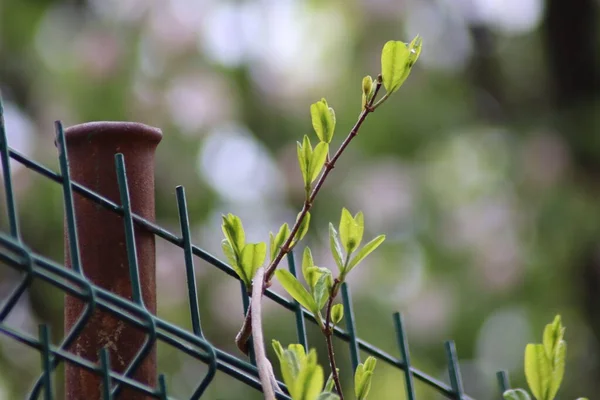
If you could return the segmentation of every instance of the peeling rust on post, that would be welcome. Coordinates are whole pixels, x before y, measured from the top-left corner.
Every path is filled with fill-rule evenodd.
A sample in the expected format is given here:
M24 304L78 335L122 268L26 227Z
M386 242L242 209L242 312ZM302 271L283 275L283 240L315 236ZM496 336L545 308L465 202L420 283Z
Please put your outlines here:
M65 132L72 181L83 185L116 203L121 205L114 158L116 153L122 153L125 159L132 211L144 218L154 222L155 214L154 183L154 152L163 135L159 129L137 123L125 122L93 122L69 127ZM95 284L127 299L132 300L132 286L130 281L123 218L99 205L75 193L74 200L83 274ZM143 344L146 336L144 332L105 312L95 310L91 320L68 350L97 364L100 348L107 347L110 354L110 368L116 372L124 372ZM135 226L135 240L139 265L139 274L144 304L152 314L156 313L155 244L154 235ZM66 380L66 400L93 400L102 398L101 377L66 362L65 372ZM133 378L152 387L156 386L156 352L154 348L136 370ZM69 332L84 308L84 302L70 296L65 297L65 332ZM136 400L150 398L140 393L125 387L118 399ZM65 233L65 256L67 268L71 268L68 247L68 237Z

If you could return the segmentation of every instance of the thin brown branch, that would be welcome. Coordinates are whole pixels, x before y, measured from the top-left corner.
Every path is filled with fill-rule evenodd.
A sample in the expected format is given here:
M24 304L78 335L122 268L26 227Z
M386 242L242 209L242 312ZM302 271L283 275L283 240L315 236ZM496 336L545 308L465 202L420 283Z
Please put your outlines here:
M331 326L331 314L334 300L337 295L340 282L338 279L335 279L328 301L326 315L325 327L323 331L326 339L329 360L333 378L340 400L344 399L340 380L336 364L333 346L333 327Z
M332 158L325 164L323 172L314 187L308 199L304 203L300 214L291 230L290 234L280 249L276 256L267 268L265 274L265 283L263 287L263 293L270 285L270 281L281 260L291 251L293 241L305 217L312 207L314 201L329 174L344 151L358 133L367 116L374 111L373 104L382 85L381 75L379 75L376 81L376 86L374 94L369 103L361 112L357 121ZM248 354L248 349L247 342L251 334L251 305L248 309L244 322L240 330L236 336L236 345L244 354Z

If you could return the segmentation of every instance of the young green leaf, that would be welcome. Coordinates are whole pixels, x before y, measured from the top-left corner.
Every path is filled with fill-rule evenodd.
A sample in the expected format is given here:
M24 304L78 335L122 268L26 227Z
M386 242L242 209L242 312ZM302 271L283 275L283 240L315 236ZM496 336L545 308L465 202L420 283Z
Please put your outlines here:
M301 223L294 240L292 243L292 247L297 243L303 239L309 229L311 216L310 212L306 212L306 214ZM296 222L301 215L301 212L300 212L297 217Z
M237 256L236 255L228 239L223 239L221 243L222 245L222 250L227 259L231 265L235 270L235 268L239 268L237 264L238 264ZM239 272L238 275L240 275Z
M316 400L339 400L340 398L337 394L330 392L322 392L317 398Z
M280 228L277 234L271 243L270 250L270 259L273 260L276 256L290 234L290 229L287 223L284 223Z
M305 280L308 285L313 293L318 280L323 274L327 274L331 275L331 271L326 268L322 268L315 266L313 261L312 254L309 248L306 247L303 254L302 267L302 273Z
M370 360L370 368L366 368L367 362L364 364L359 364L355 372L355 395L358 400L365 400L370 390L373 372L375 365L375 361ZM369 357L369 359L374 359L373 357Z
M296 343L292 343L288 345L288 349L287 350L292 352L295 354L296 358L300 364L301 365L304 361L306 358L306 353L305 348L300 344Z
M550 363L546 356L545 350L543 344L527 344L525 352L525 373L527 382L531 391L536 399L541 400L551 400L546 397L551 383L552 373Z
M319 101L311 105L310 108L312 123L314 129L321 142L330 143L335 129L335 115L329 107L325 99L324 98Z
M374 93L374 89L373 80L371 76L365 76L362 81L362 107L364 108L368 103L371 99Z
M280 342L274 339L272 341L272 346L280 362L281 362L283 356L284 350Z
M279 269L274 273L280 283L289 294L304 307L317 315L318 311L317 306L312 296L290 272L286 270Z
M557 343L555 352L551 361L552 375L551 373L550 384L548 390L547 398L551 400L555 397L561 385L565 370L566 347L566 343L563 339Z
M305 185L308 180L308 163L311 159L307 160L304 149L303 145L299 142L297 142L297 156L301 173L303 178L303 183L304 181Z
M356 226L355 239L357 243L357 247L359 246L362 241L363 236L364 232L364 216L362 212L358 212L354 217L354 219Z
M274 258L274 252L276 255L276 250L277 248L275 244L275 234L274 236L272 232L269 232L269 250L270 260L272 261Z
M368 243L363 247L359 250L355 257L351 260L347 268L346 273L348 273L366 257L378 247L385 240L386 236L384 235L379 235Z
M305 360L301 365L300 371L296 380L293 385L293 391L289 391L294 400L309 400L316 399L321 392L324 382L324 375L323 368L317 364L317 359L315 350L312 348Z
M343 272L345 267L342 258L342 253L339 242L337 232L332 224L330 222L329 226L330 248L335 261L340 271Z
M334 127L335 127L336 121L336 117L334 109L331 107L328 108L331 115Z
M400 41L388 41L383 47L381 59L383 84L386 90L390 94L394 92L400 87L407 76L407 67L409 60L410 52L406 44Z
M222 217L223 221L222 226L222 230L225 236L229 241L232 247L236 254L240 254L245 244L245 234L242 223L240 218L230 213L227 216L223 215Z
M331 372L325 385L324 392L333 392L335 386L335 382L333 378L333 372L332 374ZM337 373L339 374L339 368L336 368Z
M241 266L245 273L251 280L258 269L264 262L266 254L266 244L263 242L253 244L246 244L242 250L241 259Z
M279 342L273 341L274 348L280 360L281 370L284 382L290 391L291 392L299 374L306 357L303 346L296 344L290 344L284 351ZM278 355L281 351L281 356Z
M222 249L231 266L234 270L240 279L245 283L246 287L250 287L252 278L248 276L241 266L239 262L238 258L228 239L223 239L221 245L222 243Z
M531 400L531 398L527 392L525 390L521 389L511 389L504 392L503 396L505 400Z
M354 371L354 394L358 399L361 394L363 390L362 385L363 387L363 377L365 373L365 366L362 364L358 364L358 367L356 367L356 371Z
M303 143L301 144L297 141L297 147L298 159L300 168L305 186L305 190L307 195L309 194L312 181L311 178L311 170L310 170L313 153L312 144L311 146L310 140L306 134L303 139Z
M546 355L548 359L554 359L554 354L559 343L563 340L565 329L562 325L560 315L557 315L552 323L546 325L544 330L543 337L543 344L546 351Z
M342 245L348 254L350 254L359 246L363 236L364 228L364 217L362 212L357 213L354 218L347 209L343 207L339 228L339 234Z
M395 92L404 82L410 73L413 66L416 62L420 54L422 46L422 39L418 34L407 47L405 43L398 41L388 41L384 46L381 59L382 67L382 77L384 86L389 94Z
M308 269L314 267L314 263L312 255L310 248L305 247L303 254L302 263L302 270L303 276L307 284L312 288L315 286L312 283L312 271L310 274ZM316 283L316 279L315 281L314 283Z
M331 272L329 269L316 266L307 268L307 276L308 278L307 283L308 283L312 293L314 294L317 283L321 276L325 274L329 277L327 283L330 287L332 285L332 281Z
M340 397L330 391L333 390L333 381L331 378L322 392L324 378L322 366L318 365L316 351L312 348L307 355L303 346L299 344L290 344L285 351L278 341L272 340L273 347L280 361L282 375L291 397L294 400L339 400Z
M310 183L314 182L314 181L319 175L322 169L329 151L329 147L328 143L324 142L320 142L314 149L311 160L309 169Z
M282 375L284 382L288 388L289 391L292 392L294 386L300 371L300 362L294 352L285 349L282 359L280 363Z
M339 324L339 322L343 319L344 311L343 304L336 304L332 306L331 314L331 318L334 324L335 325Z
M422 39L420 35L416 35L413 39L408 47L409 47L409 56L407 68L409 69L409 73L412 67L416 62L418 59L421 52L422 46Z
M331 277L331 271L327 270L328 273L321 274L314 287L313 293L314 299L317 305L319 311L322 309L327 301L329 294L332 278Z
M370 356L365 360L364 367L365 371L368 371L373 372L376 366L377 360L375 357L371 356Z
M312 144L308 135L304 135L303 140L302 146L303 150L305 153L305 158L307 161L307 168L310 163L311 157L312 159L313 149Z

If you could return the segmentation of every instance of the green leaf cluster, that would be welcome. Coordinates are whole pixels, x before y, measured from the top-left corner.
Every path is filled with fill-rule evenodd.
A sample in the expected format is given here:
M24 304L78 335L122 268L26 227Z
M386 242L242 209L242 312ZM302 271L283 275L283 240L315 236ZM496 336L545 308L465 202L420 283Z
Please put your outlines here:
M310 194L311 185L318 176L325 162L329 151L329 146L327 142L322 141L313 149L312 145L308 136L305 135L302 143L297 142L297 155L305 187L307 199Z
M313 313L321 328L325 328L321 312L330 296L335 296L334 280L331 270L316 266L314 262L311 250L307 246L304 250L302 261L302 273L309 289L304 287L300 281L287 270L276 270L275 277L289 294L304 307ZM381 235L372 240L359 250L364 231L364 217L362 211L353 216L344 207L339 226L339 234L330 222L329 228L331 249L336 263L341 271L337 283L343 282L346 275L368 255L376 249L385 239L385 235ZM334 305L332 309L331 319L335 325L342 320L344 311L342 305ZM276 236L271 235L271 253L274 254L274 247L283 239L277 239L284 236L288 228L284 225ZM350 257L356 250L357 254L352 258ZM346 254L344 258L342 246Z
M544 331L542 344L527 344L525 352L525 372L527 381L531 391L537 400L553 400L559 388L563 378L564 373L566 350L566 343L563 339L565 329L561 323L560 316L556 316L554 322L546 326Z
M361 247L364 233L364 217L362 212L353 215L344 207L337 230L330 222L329 227L329 239L331 251L340 275L334 280L331 270L316 266L310 248L305 248L302 259L302 272L307 288L287 270L275 270L275 276L287 292L300 304L313 313L325 335L330 339L332 332L329 326L325 326L320 310L329 302L327 320L331 319L333 325L340 323L344 316L344 307L340 304L332 305L340 284L344 282L346 275L379 246L385 239L385 235L379 235ZM326 165L329 158L329 147L335 131L336 119L335 113L324 98L310 106L311 123L319 141L314 148L307 134L297 144L297 156L304 184L306 198L303 210L297 216L295 229L284 223L276 233L269 232L269 257L274 267L307 233L310 223L311 192L313 183L325 168L330 168L334 165ZM382 71L374 83L372 76L365 76L362 81L362 105L363 109L356 130L351 132L349 138L356 134L367 113L372 111L401 86L408 76L421 51L421 38L417 35L410 44L391 40L384 45L381 57ZM332 374L323 388L323 368L317 364L316 352L312 350L307 354L301 345L293 344L284 349L278 341L272 342L280 362L282 374L293 400L334 400L340 397L332 392L335 384ZM267 250L265 243L246 243L244 229L239 217L229 214L223 217L222 228L225 238L222 242L223 251L235 271L250 291L252 284L252 279L266 258ZM360 364L354 373L355 393L358 400L366 399L371 386L371 379L377 360L369 356L364 364ZM371 108L376 93L383 83L387 94ZM544 354L554 354L562 350L558 347L544 347ZM346 147L346 141L340 152Z
M272 231L269 234L269 248L270 260L273 261L291 235L291 231L288 224L284 223L275 236ZM310 224L311 214L307 211L302 220L298 229L295 234L293 239L290 243L289 247L286 252L292 249L299 241L303 239L307 232ZM296 222L303 215L300 212L297 217Z
M243 225L240 218L230 213L222 216L222 228L225 238L222 242L222 250L235 272L244 283L249 290L252 284L252 280L257 270L263 265L266 255L266 245L264 242L254 243L246 243Z
M355 372L354 380L355 386L355 395L357 400L365 400L370 390L371 386L372 375L376 365L376 360L373 356L369 356L364 363L359 364Z
M525 351L525 374L528 385L535 399L540 400L554 400L562 382L565 370L566 342L564 338L565 327L562 325L560 315L557 315L551 324L547 324L544 330L542 343L534 344L527 344ZM531 398L525 390L521 389L512 389L505 392L503 395L506 400L530 400ZM577 400L586 400L582 398Z
M275 275L279 282L290 295L303 306L312 312L323 329L322 317L320 311L325 305L333 287L333 279L331 271L326 268L315 266L310 248L306 247L303 254L302 265L302 271L304 278L308 285L309 291L304 287L296 277L286 270L276 270Z
M399 89L409 75L412 68L420 54L422 46L422 39L418 34L409 44L399 41L389 41L384 45L381 56L382 77L384 86L388 95Z
M362 212L357 213L354 217L346 208L343 208L339 226L339 235L332 223L329 224L330 248L334 259L340 271L342 281L349 272L380 245L385 239L385 235L380 235L376 237L359 250L358 249L362 241L364 230L364 218ZM355 256L351 258L352 254L358 250ZM345 251L346 255L342 253L342 246Z
M291 344L285 350L278 341L273 340L272 344L279 360L283 379L293 400L338 400L339 396L333 393L333 380L329 379L324 389L324 373L323 369L317 362L317 356L316 351L312 348L307 355L304 348L301 344Z

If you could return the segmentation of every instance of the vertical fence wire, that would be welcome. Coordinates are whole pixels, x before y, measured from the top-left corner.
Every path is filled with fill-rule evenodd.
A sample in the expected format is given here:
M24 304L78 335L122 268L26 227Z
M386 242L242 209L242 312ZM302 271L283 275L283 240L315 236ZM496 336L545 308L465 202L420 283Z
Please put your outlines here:
M102 396L103 400L112 400L111 388L110 365L110 359L109 353L106 347L103 347L100 352L100 364L102 372Z
M189 222L189 218L185 194L185 190L183 186L177 186L176 192L183 246L188 290L188 295L192 328L195 335L204 340L206 340L202 331L195 274L192 249ZM192 400L199 399L208 387L216 373L217 365L216 356L213 349L209 343L209 348L212 353L208 371L205 377L198 386L190 398Z
M4 111L1 96L0 98L0 159L2 167L2 174L5 193L5 197L7 216L9 223L9 230L12 237L20 241L20 233L17 210L12 185L12 179L9 154L7 137L5 128ZM0 322L2 322L8 315L32 281L32 275L27 271L15 288L0 307Z
M0 154L2 166L5 195L5 199L7 207L7 215L9 223L10 235L17 239L20 239L20 233L12 183L9 153L8 148L8 144L5 127L4 113L4 109L1 96L0 98Z
M166 382L164 374L160 374L158 378L158 384L159 398L162 400L168 400L167 389Z
M462 380L454 341L447 341L445 344L446 352L448 360L448 367L450 382L453 392L454 398L457 400L464 400L464 392Z
M145 358L151 351L156 339L156 325L153 316L145 307L143 300L139 276L139 271L131 206L124 158L123 154L120 153L115 155L115 160L120 198L123 209L124 217L123 215L126 245L132 289L132 297L134 302L141 307L144 311L147 324L146 338L144 343L122 376L128 377L132 375ZM117 397L122 389L121 385L117 384L112 392L113 397Z
M55 122L56 143L59 154L59 166L61 174L63 178L62 185L65 216L67 228L67 234L69 245L69 257L71 261L72 270L83 278L84 273L82 268L78 237L76 226L76 217L75 213L68 158L65 137L63 127L60 121ZM70 332L67 332L65 337L60 345L61 348L66 348L71 345L84 328L87 323L91 318L96 305L95 293L91 282L84 280L85 284L83 285L87 294L84 308L78 319L73 326ZM30 400L36 398L43 385L43 376L41 375L35 383L29 395ZM58 366L60 359L51 356L50 368L54 369Z
M509 379L507 371L500 371L496 373L498 383L500 390L500 395L499 399L503 399L503 393L511 388Z
M68 159L64 131L60 121L56 121L55 126L57 143L59 147L59 157L60 171L63 178L63 194L69 242L69 255L71 260L72 268L76 273L83 275L79 250L78 236L77 233L73 197Z
M295 307L294 311L295 315L296 326L297 334L299 342L304 348L307 354L309 350L305 322L302 309L300 303L294 300ZM293 276L297 278L297 272L296 268L294 255L293 250L287 254L288 266L290 272Z
M44 396L45 400L52 400L53 396L52 387L52 370L50 367L50 334L48 326L45 324L40 324L39 327L39 340L42 346L41 356L44 387Z
M120 153L115 156L118 184L121 203L124 215L123 218L124 222L125 238L132 291L132 296L133 302L144 307L139 275L139 269L132 216L130 197L126 173L125 163L123 154Z
M405 366L404 370L405 380L405 386L408 400L416 400L414 385L414 381L411 366L407 335L405 331L403 318L400 313L396 312L394 315L394 322L397 340L398 345L400 349L403 362Z
M356 330L354 311L352 305L350 291L346 282L342 283L342 297L344 309L344 315L349 338L349 344L352 366L352 370L355 371L360 362L360 357L358 344Z
M188 290L188 296L192 328L194 334L201 338L204 338L201 325L198 298L193 257L191 245L191 239L188 212L184 186L176 186L176 193L180 225L182 236L182 241L184 252L184 257Z

